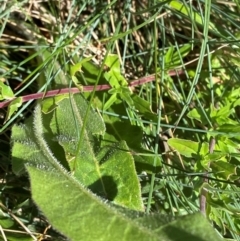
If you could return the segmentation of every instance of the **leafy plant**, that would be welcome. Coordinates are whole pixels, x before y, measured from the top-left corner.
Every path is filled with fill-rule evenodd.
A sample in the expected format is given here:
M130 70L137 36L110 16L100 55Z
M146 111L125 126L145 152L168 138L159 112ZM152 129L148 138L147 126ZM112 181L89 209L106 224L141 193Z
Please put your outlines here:
M239 112L239 5L237 1L206 1L120 1L65 0L61 1L4 1L0 6L0 98L0 130L1 134L0 163L0 239L5 240L95 240L136 240L213 240L221 238L211 229L210 224L227 240L239 240Z
M179 220L168 220L163 216L154 215L146 216L143 211L143 207L140 190L133 159L125 142L115 143L111 145L101 145L101 140L104 136L105 129L104 124L99 114L92 109L88 110L88 103L79 95L74 95L59 102L57 107L51 112L43 115L39 105L35 108L33 120L29 119L26 125L14 126L12 137L14 142L12 156L13 169L16 174L24 173L25 165L30 178L32 194L34 200L55 228L72 240L131 240L135 239L142 240L183 240L188 237L197 240L219 240L219 238L210 227L206 220L200 215L191 215ZM203 233L198 229L199 222L201 222L201 229L208 229ZM171 236L174 229L177 236ZM59 155L63 151L65 155ZM80 139L77 138L79 133Z

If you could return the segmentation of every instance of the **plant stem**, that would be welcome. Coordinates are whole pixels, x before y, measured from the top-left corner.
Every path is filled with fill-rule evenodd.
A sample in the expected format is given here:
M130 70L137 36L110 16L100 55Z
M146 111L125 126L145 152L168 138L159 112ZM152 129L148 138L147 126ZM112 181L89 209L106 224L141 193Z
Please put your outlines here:
M95 87L94 85L84 86L80 89L76 87L70 88L66 88L62 89L52 90L45 92L36 93L23 96L22 97L22 103L32 100L55 96L61 94L73 93L86 92L92 92L93 90L98 91L108 90L112 88L110 85L106 84L102 85L97 85L96 88ZM129 87L133 87L145 84L154 81L156 77L155 74L154 74L129 82ZM184 71L182 70L172 70L167 73L171 76L173 76L177 74L180 75L184 73ZM0 108L3 108L8 106L16 97L12 99L0 103Z

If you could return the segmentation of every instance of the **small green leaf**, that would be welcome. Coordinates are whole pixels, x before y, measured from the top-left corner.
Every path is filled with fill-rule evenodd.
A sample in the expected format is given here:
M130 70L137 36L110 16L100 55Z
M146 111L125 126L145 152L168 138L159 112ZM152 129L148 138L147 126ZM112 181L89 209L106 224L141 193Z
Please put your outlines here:
M131 96L131 92L130 92L129 88L125 87L121 87L121 91L120 96L122 100L126 101L129 107L132 107L133 105L133 101Z
M204 25L201 15L196 11L194 11L192 7L191 10L187 5L182 3L183 2L177 1L171 1L169 4L170 6L178 11L179 11L186 16L188 16L190 18L191 22L197 23L202 26ZM218 31L217 30L213 23L209 22L209 28L212 30Z
M131 96L135 107L138 111L140 115L142 115L146 118L148 118L153 121L158 121L157 118L158 118L156 114L152 111L151 106L149 102L143 99L137 95L136 94L132 94Z
M159 155L154 155L154 153L144 149L145 148L137 148L133 150L133 157L135 161L136 165L136 169L140 172L144 172L151 173L160 172L161 170L162 165L161 158L160 159ZM143 153L145 154L143 155L138 153L138 152ZM155 163L155 165L152 164ZM149 190L148 191L149 193Z
M72 76L72 80L77 88L81 91L82 91L82 86L79 81L75 76Z
M229 194L227 195L231 194L231 191L228 192L228 191L217 189L210 186L209 183L204 183L202 187L203 188L207 190L213 194L211 195L207 195L207 202L211 205L212 209L218 209L222 211L223 210L227 211L229 213L234 214L238 217L240 213L240 209L232 205L227 203L224 199L224 195L219 195L218 194L219 198L216 198L215 195L213 195L214 193L218 192L225 192ZM221 215L217 214L219 215L217 216L223 216Z
M105 61L105 65L109 67L111 69L118 73L120 73L120 68L121 66L118 55L114 54L108 54L108 55Z
M121 84L119 80L120 80L121 74L119 73L114 72L116 71L111 70L105 73L104 74L105 79L108 81L112 88L119 89L117 88L121 87Z
M170 138L172 139L168 139L168 141L167 141L169 145L170 146L175 149L182 155L186 156L187 157L193 157L194 155L198 155L201 146L200 143L191 141L189 140L174 138Z
M217 129L218 132L222 132L229 136L239 136L240 129L240 125L236 124L237 125L229 124L224 124L219 127Z
M194 119L200 122L204 125L208 124L208 122L204 113L203 114L203 110L200 108L195 108L191 110L187 115L190 119ZM205 109L206 116L207 114L209 117L210 112L209 114L209 110Z
M211 117L216 119L217 121L219 117L220 118L224 120L226 118L230 116L233 112L234 111L232 103L230 104L226 104L223 106L220 107L222 108L216 109L212 108L211 114L210 115ZM219 124L221 124L220 122Z
M115 54L109 54L106 59L105 61L105 65L110 68L110 70L104 73L104 76L109 83L113 88L117 88L121 86L127 86L128 84L128 83L121 73L120 64L120 62L118 56Z
M66 98L69 98L69 94L61 94L63 95L58 95L54 97L46 98L41 102L42 112L45 114L49 113L53 111L58 106L59 102Z
M187 115L189 118L198 120L198 121L202 122L201 117L202 117L198 110L195 108L191 110Z
M69 84L69 79L58 60L57 61L56 52L49 52L46 48L42 48L44 49L41 49L37 57L39 64L38 62L39 67L43 68L44 69L38 79L38 83L40 87L46 85L46 75L48 78L50 82L52 79L52 88L58 88L67 87ZM69 67L69 65L65 63L64 68L66 71ZM35 73L32 73L23 81L26 82L28 78L29 78ZM53 75L54 77L54 82L53 79Z
M98 76L100 72L101 68L90 61L88 61L83 63L82 64L82 71L84 75L84 81L85 79L88 83L92 83L95 84L98 78ZM99 79L102 80L102 78Z
M168 50L164 57L165 61L167 64L171 63L172 58L174 50L174 47L171 45Z
M240 106L240 99L239 98L234 102L233 106L235 106L233 107ZM239 97L240 88L238 88L237 98L238 97Z
M106 110L110 108L117 100L118 98L117 97L117 93L114 94L113 93L104 105L103 109Z
M141 114L145 115L147 113L153 114L153 110L152 112L151 106L149 102L143 99L142 98L135 94L132 95L132 99L134 102L134 104L136 108Z
M74 65L70 67L70 73L71 77L75 76L76 72L79 71L81 72L81 70L83 63L88 62L93 58L92 56L90 57L84 58L83 60Z
M217 141L217 145L216 146L220 152L221 151L223 153L227 154L238 153L239 151L239 144L233 141L233 140L223 136L224 137L218 138L221 139Z
M162 233L166 233L163 235L161 235L161 240L168 241L172 240L173 241L201 241L205 240L212 241L218 241L222 240L215 230L213 230L207 219L200 213L194 213L196 214L189 215L182 217L179 218L174 221L169 223L166 225L160 226L156 231L159 235Z
M227 162L221 161L215 161L211 162L211 167L216 176L223 179L224 180L231 180L231 176L233 175L237 175L236 170L237 167Z
M165 56L164 55L165 62L165 66L167 66L167 68L173 68L175 66L179 66L177 65L181 64L182 58L184 58L190 52L191 48L191 44L184 44L183 46L176 51L174 53L174 47L172 46L170 46ZM181 57L180 59L180 55Z
M221 228L222 232L222 233L226 233L226 229L224 221L224 219L222 219L222 215L220 214L222 213L221 209L217 209L212 206L211 202L208 201L211 208L208 208L207 213L209 217L209 219L215 222L216 222L217 225ZM227 241L232 241L231 239L229 240L227 239L223 239ZM207 200L208 198L211 195L207 195Z
M210 153L205 156L204 157L204 161L207 161L209 163L212 161L219 161L221 159L226 157L226 153L222 153L221 151L214 151L214 153Z
M18 110L18 109L22 104L22 97L18 97L16 98L12 101L11 102L9 106L8 107L7 113L6 115L5 122L9 120L10 118L14 113L14 112Z
M202 156L204 156L208 154L209 152L209 144L207 142L203 142L202 144L201 142L201 148L199 154Z
M0 100L9 100L15 97L13 92L10 86L5 85L1 80L0 82Z
M72 80L77 88L78 88L81 93L83 91L83 87L79 80L74 76L72 76Z

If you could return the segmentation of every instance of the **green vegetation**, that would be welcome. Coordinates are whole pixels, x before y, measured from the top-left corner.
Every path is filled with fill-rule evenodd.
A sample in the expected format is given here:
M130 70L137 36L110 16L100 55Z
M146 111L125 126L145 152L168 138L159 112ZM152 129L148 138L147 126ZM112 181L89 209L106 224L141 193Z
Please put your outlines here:
M113 240L155 240L178 241L189 240L240 240L240 209L239 204L240 120L239 49L240 7L238 1L97 1L2 1L0 15L0 96L1 126L0 173L1 177L0 202L0 240L72 240L76 241Z

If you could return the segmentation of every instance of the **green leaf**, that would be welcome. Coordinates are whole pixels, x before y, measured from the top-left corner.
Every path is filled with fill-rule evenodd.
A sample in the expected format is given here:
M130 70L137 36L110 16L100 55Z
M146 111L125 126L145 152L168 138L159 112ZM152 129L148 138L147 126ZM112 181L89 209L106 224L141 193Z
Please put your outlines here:
M104 64L117 73L120 73L120 69L121 65L119 60L118 55L114 54L108 54L108 55L104 63Z
M216 109L212 108L211 115L211 117L216 118L216 119L220 117L225 118L226 118L233 113L233 105L232 103L230 104L226 104L223 106L220 107L222 108Z
M104 105L103 109L106 110L107 110L116 102L118 98L117 97L117 93L115 93L110 96L110 97Z
M238 216L239 218L240 210L239 208L232 205L232 203L228 204L228 200L227 202L224 197L227 194L222 194L222 192L227 193L228 193L228 197L232 192L229 190L222 190L214 188L209 185L209 183L204 183L201 187L205 189L211 194L207 195L207 201L211 206L212 209L218 209L227 211L228 213L235 214L237 218ZM215 193L219 192L217 193L221 192L221 195L217 195L219 196L217 199ZM234 201L233 199L232 202Z
M121 91L120 96L122 100L126 101L129 107L132 107L133 105L133 101L131 96L131 92L130 92L129 88L125 87L121 87Z
M127 142L128 147L133 148L131 149L139 148L141 145L142 140L143 136L143 132L141 127L133 125L128 121L124 120L119 120L119 118L112 116L105 115L103 116L106 127L106 132L103 139L106 143L117 142L123 140ZM124 131L121 130L125 129L124 130Z
M58 106L59 102L66 98L69 98L69 94L64 94L60 95L57 95L57 96L44 99L41 103L42 111L45 115L46 114L51 112Z
M208 124L208 122L204 113L203 114L203 110L200 108L195 108L191 110L187 115L189 118L197 120L203 124L204 125ZM205 113L209 116L210 113L207 113L210 111L206 110L205 109Z
M206 156L209 152L209 144L207 142L203 142L202 144L201 142L201 146L199 154L202 156Z
M171 63L172 58L174 51L174 46L170 46L168 49L168 50L165 55L164 58L165 62L169 64L170 63Z
M91 109L88 115L88 120L85 127L83 139L81 146L80 152L76 154L79 138L79 134L82 129L87 110L89 104L79 94L70 99L63 99L55 110L47 115L43 116L44 129L45 133L44 136L48 142L48 147L44 148L38 145L43 136L36 134L36 129L42 128L39 123L33 128L30 120L25 125L13 127L12 139L14 139L12 164L14 172L20 176L24 171L24 164L32 162L35 165L43 165L44 155L55 161L52 163L59 163L54 156L58 156L65 168L70 169L75 176L83 185L87 186L98 195L133 209L142 210L143 206L141 198L141 194L133 158L130 154L127 145L123 142L116 143L112 145L101 146L100 140L97 135L103 135L105 131L104 124L101 117L98 113ZM42 118L35 113L34 120ZM65 153L60 152L59 144L61 145ZM64 160L68 160L68 166L66 167ZM64 157L59 154L64 154Z
M216 148L223 153L227 154L238 153L239 148L239 144L228 138L224 136L222 136L221 139L219 138L217 138L221 140L218 140L217 143Z
M174 53L174 46L170 46L167 52L164 57L165 61L165 66L167 66L167 68L172 68L181 64L181 59L182 57L183 59L186 55L187 56L191 49L191 44L184 44L183 46L176 51ZM181 58L180 57L181 55Z
M219 127L217 129L218 132L222 132L227 135L230 136L239 136L240 129L240 125L226 124L224 124Z
M151 106L149 102L143 99L137 95L135 94L131 94L132 100L136 109L138 110L139 114L144 116L144 118L147 118L153 121L157 122L158 120L158 118L156 114L152 111Z
M28 119L28 120L25 125L21 124L17 125L14 125L12 129L12 135L11 137L14 142L13 144L12 153L12 166L13 172L17 175L22 175L25 171L25 170L24 166L26 162L34 161L35 160L40 163L41 161L42 156L36 143L35 142L35 138L33 129L31 123L32 119Z
M84 81L85 79L88 83L92 83L95 84L96 82L101 69L99 69L101 68L90 61L86 61L88 62L83 62L82 65L82 71L84 75ZM99 83L101 83L102 78L101 77Z
M39 138L35 136L35 129L32 124L33 118L31 117L25 121L25 124L14 125L12 128L12 134L11 139L13 140L12 155L12 166L13 172L17 175L21 175L26 173L25 168L25 163L32 163L36 165L41 165L46 158L42 150L38 145ZM46 126L39 125L39 126L35 128L44 128L43 130L44 134L44 138L47 142L47 147L51 149L50 155L51 157L55 156L68 172L70 170L65 158L64 157L64 153L61 146L56 142L56 139L50 131L49 125L50 123L50 119L47 114L43 119L46 125ZM41 120L41 116L39 113L39 117Z
M103 115L104 122L106 126L106 132L103 139L106 143L117 142L121 141L122 140L126 141L128 147L133 148L131 149L137 148L141 146L143 136L143 132L142 128L131 123L130 121L121 119L120 119L116 116L125 113L125 108L123 104L122 103L117 106L117 111L119 111L115 113L113 107L109 110L116 115Z
M161 170L162 164L161 160L159 156L154 156L154 153L149 151L142 148L137 148L133 150L133 156L136 164L136 168L138 171L139 172L146 172L151 173L160 172ZM144 153L144 155L140 154L137 152ZM154 161L155 161L155 165L153 165ZM136 151L136 155L135 153ZM155 159L157 160L154 160Z
M81 60L81 61L74 65L70 67L70 73L71 77L75 76L76 72L80 71L81 73L81 70L83 63L88 62L94 57L91 56L86 58L85 58Z
M119 118L113 115L105 115L103 116L106 126L106 132L104 136L103 141L107 144L124 140L127 142L128 147L129 147L135 161L136 168L139 172L144 171L152 172L158 170L160 170L161 162L159 155L156 156L154 153L147 150L142 146L143 131L141 127L136 126L129 121L119 120ZM113 108L110 109L111 112L117 115L121 115L125 113L125 108L121 103L117 107L117 112L115 113ZM156 166L153 168L154 158L156 158Z
M120 62L118 56L115 54L109 54L106 59L105 61L105 65L110 68L109 71L105 72L104 75L104 76L109 83L113 88L117 88L121 86L127 86L128 84L128 83L121 73Z
M179 1L171 1L169 4L170 6L178 11L179 11L186 16L188 16L189 17L191 22L196 23L197 23L202 26L204 25L201 15L196 11L194 11L192 7L191 10L187 5L182 3ZM218 31L217 30L213 23L209 22L209 28L212 30Z
M82 91L82 86L79 81L75 76L72 76L72 80L77 88L81 91Z
M168 141L167 141L169 145L170 146L175 149L182 155L186 156L187 157L192 157L199 154L200 148L201 147L200 143L188 140L175 138L170 138L172 139L168 139Z
M0 83L0 100L7 100L11 99L15 97L13 92L10 86L5 85L1 80Z
M209 163L212 161L218 161L223 158L226 157L226 153L224 153L220 151L214 151L214 153L206 154L208 155L204 156L204 161L208 161L206 162Z
M227 162L223 161L213 161L215 162L211 162L211 167L216 176L223 179L224 180L231 180L231 176L233 175L237 175L236 170L237 167Z
M75 180L67 174L57 173L53 170L42 170L32 166L27 167L30 177L33 198L47 217L51 224L69 238L74 241L101 240L149 240L149 236L153 240L158 240L157 236L138 226L129 219L118 213L112 208L87 190ZM128 229L128 233L124 231ZM39 180L41 176L42 181Z
M54 227L73 241L97 241L102 240L106 241L119 240L130 241L134 240L143 241L155 241L159 240L172 241L182 241L186 240L205 241L209 240L216 241L220 239L204 217L200 214L190 215L175 221L164 219L160 216L141 218L137 218L139 215L130 211L120 212L121 209L116 209L105 203L83 187L72 177L65 173L57 173L52 169L41 169L31 166L27 166L30 177L33 198L53 226Z
M161 240L168 241L166 240L182 241L191 240L198 241L209 240L213 241L222 240L218 234L214 231L208 222L203 216L201 213L194 213L196 214L189 215L176 219L177 220L171 222L166 225L161 226L156 229L155 232L158 233L161 238Z
M9 120L10 118L14 113L14 112L18 110L18 109L22 104L22 97L18 97L16 98L12 101L11 102L9 106L8 107L7 113L6 115L5 122Z
M100 148L100 141L96 134L101 135L105 133L105 127L102 119L100 115L92 110L89 114L87 118L86 126L80 152L76 154L76 148L78 144L78 134L82 128L89 104L80 95L76 95L71 99L71 103L68 99L61 101L58 107L55 111L50 125L53 133L59 143L63 148L70 167L76 178L83 184L99 195L114 201L116 203L133 209L142 210L143 207L141 199L141 194L133 159L129 152L127 145L123 141L112 145L102 146ZM73 108L74 113L70 110Z
M231 104L225 104L225 106L222 106L218 109L213 108L215 107L211 107L211 111L210 115L213 121L217 123L219 127L220 126L226 124L224 123L233 124L237 124L237 122L232 120L231 118L228 118L234 111L233 105Z

